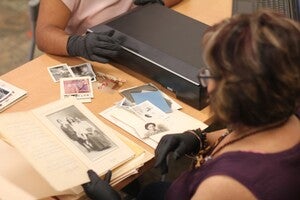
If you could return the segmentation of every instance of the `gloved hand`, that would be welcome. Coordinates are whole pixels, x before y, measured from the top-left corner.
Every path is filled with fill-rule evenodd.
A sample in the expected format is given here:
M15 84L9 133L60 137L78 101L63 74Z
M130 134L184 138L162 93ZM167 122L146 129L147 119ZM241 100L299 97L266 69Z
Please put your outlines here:
M150 3L160 3L161 5L165 5L164 4L163 0L134 0L134 4L137 5L144 5Z
M167 157L170 152L174 152L173 156L175 160L179 159L180 157L186 154L196 154L200 149L202 145L199 139L194 134L186 132L178 134L170 134L163 136L158 145L155 151L155 156L156 160L154 166L154 167L159 168L160 168L161 172L161 174L164 174L168 172L167 159Z
M112 37L114 33L114 29L110 31L106 32L92 32L82 36L76 35L71 35L68 40L67 45L67 51L70 56L80 56L89 60L93 61L97 61L102 63L106 63L110 61L108 60L115 57L121 49L120 42L118 39Z
M93 200L120 200L121 198L120 196L109 184L111 177L112 174L110 170L109 170L105 176L104 180L103 180L92 170L88 170L88 172L87 172L90 179L90 182L83 184L82 186L87 196Z

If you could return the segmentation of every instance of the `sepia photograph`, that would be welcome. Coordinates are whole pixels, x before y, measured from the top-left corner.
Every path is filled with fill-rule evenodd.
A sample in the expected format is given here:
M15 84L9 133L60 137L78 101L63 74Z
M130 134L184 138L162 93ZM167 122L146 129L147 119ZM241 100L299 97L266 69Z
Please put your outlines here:
M62 134L85 155L92 161L97 159L101 157L104 153L110 151L117 146L94 124L82 113L74 106L71 106L66 108L46 116L51 122L60 132Z
M147 124L146 122L143 128L143 130L137 130L139 136L144 139L156 134L164 132L169 130L164 124L160 123L151 122L147 122Z

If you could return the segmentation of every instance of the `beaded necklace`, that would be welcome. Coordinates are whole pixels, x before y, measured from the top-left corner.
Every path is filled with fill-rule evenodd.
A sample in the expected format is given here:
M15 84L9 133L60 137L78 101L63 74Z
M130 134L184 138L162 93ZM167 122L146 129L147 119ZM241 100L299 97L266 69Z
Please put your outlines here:
M212 146L211 145L207 145L204 149L200 150L198 154L195 156L194 167L194 168L198 168L202 165L207 161L212 159L215 154L216 154L226 147L243 139L252 135L271 129L278 127L284 124L287 120L288 119L284 119L284 120L277 122L257 129L251 130L250 130L244 134L239 137L236 138L225 143L217 149L216 148L221 142L224 138L233 132L232 130L227 129L225 133L222 134Z

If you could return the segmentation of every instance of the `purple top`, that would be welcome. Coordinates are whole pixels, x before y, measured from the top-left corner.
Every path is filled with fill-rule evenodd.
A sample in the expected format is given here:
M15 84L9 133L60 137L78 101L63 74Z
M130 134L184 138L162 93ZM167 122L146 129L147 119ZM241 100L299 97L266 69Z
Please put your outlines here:
M278 153L262 154L261 153L245 152L240 151L236 152L227 152L214 159L208 161L202 166L200 168L187 171L174 181L167 192L167 199L177 199L184 200L191 199L198 187L203 181L211 176L218 175L223 175L228 176L236 180L250 190L257 199L270 200L282 199L296 200L300 200L300 143L292 148Z

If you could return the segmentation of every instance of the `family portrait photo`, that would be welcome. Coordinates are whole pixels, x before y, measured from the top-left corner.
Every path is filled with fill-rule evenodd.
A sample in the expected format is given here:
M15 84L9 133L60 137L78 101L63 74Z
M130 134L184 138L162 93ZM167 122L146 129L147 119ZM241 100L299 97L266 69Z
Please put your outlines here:
M81 151L85 155L90 159L94 160L102 156L104 152L106 152L116 146L104 133L83 114L74 106L71 106L51 114L47 116L47 117L55 127L57 127L59 131Z

